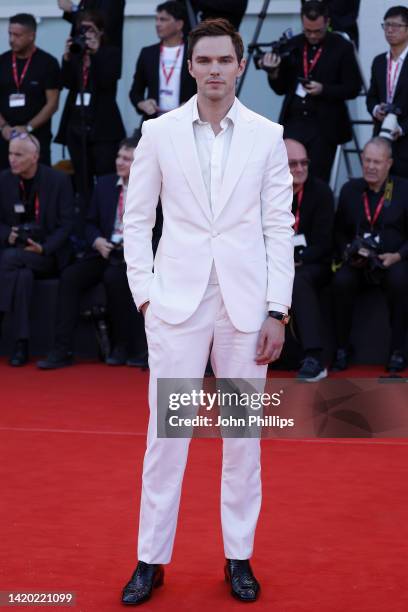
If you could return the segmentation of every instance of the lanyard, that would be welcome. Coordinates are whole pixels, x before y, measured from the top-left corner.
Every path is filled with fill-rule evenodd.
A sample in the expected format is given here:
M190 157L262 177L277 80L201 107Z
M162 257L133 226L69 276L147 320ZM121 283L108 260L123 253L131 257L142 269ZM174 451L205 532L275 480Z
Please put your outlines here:
M299 192L298 191L297 198L297 207L295 215L294 231L296 235L298 232L299 227L300 223L300 210L303 198L304 193L304 189L303 186Z
M34 210L35 222L37 223L39 222L40 210L40 205L38 193L36 193L35 196L34 206ZM23 196L24 203L25 205L27 204L27 200L24 182L20 179L20 189Z
M118 216L120 223L123 223L124 205L124 189L122 185L121 189L118 202Z
M308 48L306 43L305 42L303 54L304 73L304 77L307 79L309 75L312 71L318 62L323 51L322 47L320 47L313 57L313 59L309 66L308 57Z
M83 85L83 89L84 91L87 87L89 79L90 70L90 60L88 56L84 57L82 73ZM88 61L89 63L85 63Z
M374 213L374 217L372 219L371 215L367 193L363 193L363 198L365 213L367 219L370 225L371 230L373 230L375 224L379 216L384 205L385 199L385 194L383 195L378 203Z
M12 58L12 64L13 78L18 92L20 92L20 88L30 65L33 55L36 49L34 49L30 56L29 56L26 61L19 80L17 68L17 60L16 55L13 51Z
M392 103L394 96L397 83L402 62L398 60L395 67L394 71L393 80L392 77L392 60L391 55L387 58L387 102Z
M161 64L162 70L166 83L167 87L172 77L178 61L183 45L180 45L177 51L176 57L175 60L172 65L169 72L166 71L166 68L163 61L161 59ZM163 50L163 45L161 45L160 49L160 53L162 56Z

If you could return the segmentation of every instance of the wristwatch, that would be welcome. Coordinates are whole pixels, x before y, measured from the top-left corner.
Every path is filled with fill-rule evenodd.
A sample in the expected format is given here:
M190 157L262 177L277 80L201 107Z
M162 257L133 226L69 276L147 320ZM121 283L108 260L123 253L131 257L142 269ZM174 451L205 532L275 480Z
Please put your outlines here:
M283 325L287 325L290 321L290 315L277 311L269 311L268 314L271 317L280 321Z
M31 124L27 124L26 127L27 132L30 134L32 133L34 129L32 125Z

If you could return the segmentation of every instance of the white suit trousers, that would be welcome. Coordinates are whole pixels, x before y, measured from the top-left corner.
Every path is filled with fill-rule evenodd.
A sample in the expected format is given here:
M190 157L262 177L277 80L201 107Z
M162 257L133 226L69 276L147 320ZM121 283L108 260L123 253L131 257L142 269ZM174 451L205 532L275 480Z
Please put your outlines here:
M189 319L181 324L171 325L158 318L149 306L146 315L146 332L148 341L150 374L149 391L150 416L147 439L147 447L144 460L138 543L138 559L147 563L168 563L171 559L176 529L180 498L190 439L166 438L157 438L157 378L203 378L210 350L212 367L217 378L241 378L266 379L267 366L256 365L255 358L258 333L243 333L234 328L225 309L219 285L209 284L198 308ZM255 531L261 504L260 440L256 438L224 438L221 486L221 517L225 556L232 559L249 559L252 554Z

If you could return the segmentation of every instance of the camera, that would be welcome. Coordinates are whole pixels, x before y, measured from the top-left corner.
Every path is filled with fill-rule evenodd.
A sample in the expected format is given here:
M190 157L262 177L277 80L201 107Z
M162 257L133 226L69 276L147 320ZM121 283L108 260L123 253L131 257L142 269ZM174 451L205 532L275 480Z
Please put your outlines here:
M69 49L71 54L79 55L83 55L87 49L86 34L89 29L89 26L80 26L78 33L73 37L72 42Z
M343 256L344 261L350 264L353 268L374 270L377 269L384 269L384 266L378 256L380 247L375 237L371 235L364 236L356 236L349 246L346 249Z
M383 110L386 115L382 123L380 131L378 136L385 138L389 140L394 140L393 136L393 132L398 128L398 116L401 115L401 109L392 103L388 103L383 106Z
M38 224L34 223L25 223L17 226L17 237L15 243L16 246L21 247L27 247L29 239L37 243L41 244L44 240L44 233L42 229Z
M266 48L270 48L270 52L280 57L281 59L289 56L293 49L293 44L291 40L293 36L293 31L289 28L283 32L282 36L277 41L273 41L269 43L257 43L248 45L248 52L254 51L254 61L256 69L262 69L261 61L264 57L266 53Z

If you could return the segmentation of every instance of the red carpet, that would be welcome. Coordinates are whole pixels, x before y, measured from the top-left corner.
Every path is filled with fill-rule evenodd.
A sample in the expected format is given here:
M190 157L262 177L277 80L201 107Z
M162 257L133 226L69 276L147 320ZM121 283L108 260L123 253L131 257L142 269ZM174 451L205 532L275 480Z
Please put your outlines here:
M7 367L3 359L0 363L1 423L1 507L0 590L75 591L78 599L74 610L86 612L124 610L119 601L121 588L135 566L140 479L147 417L146 394L148 374L126 368L110 369L101 365L86 364L55 372L38 372L33 365L18 370ZM253 565L264 590L254 609L281 612L404 612L408 609L407 580L408 554L408 440L263 441L264 502L258 530ZM244 604L232 600L223 581L223 553L218 511L219 499L220 442L216 440L195 440L192 444L184 489L173 563L166 568L165 584L142 609L158 611L242 610ZM48 610L62 610L53 605Z

